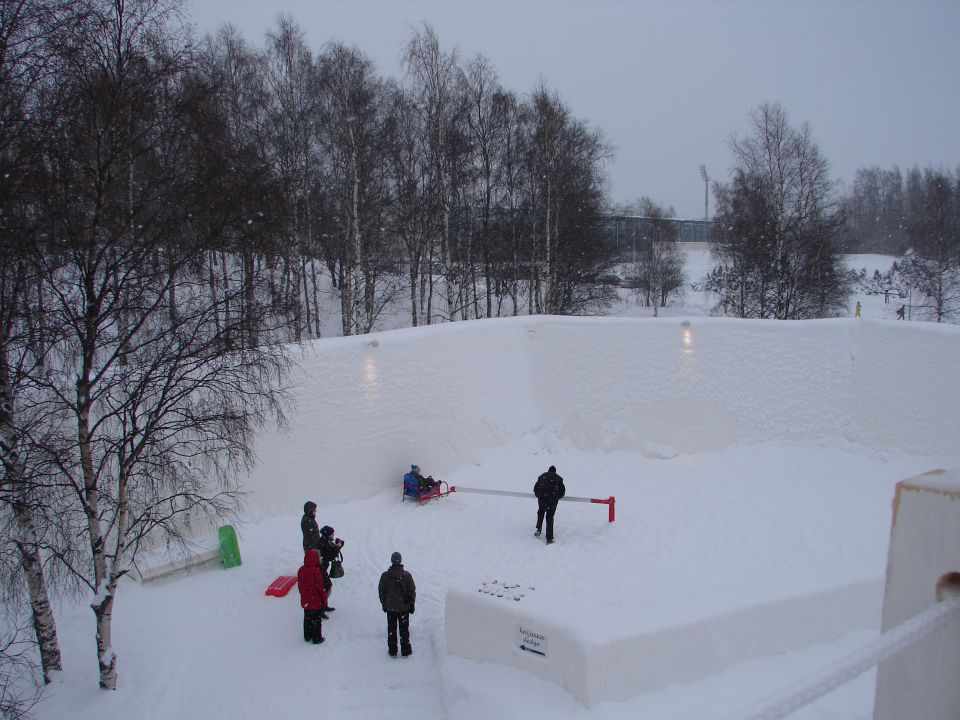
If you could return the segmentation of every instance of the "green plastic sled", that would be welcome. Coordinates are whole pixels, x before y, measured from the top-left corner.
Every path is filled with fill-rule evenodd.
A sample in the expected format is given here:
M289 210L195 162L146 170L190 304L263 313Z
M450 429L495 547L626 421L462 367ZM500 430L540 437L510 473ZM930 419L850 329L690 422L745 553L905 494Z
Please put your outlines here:
M241 565L241 558L235 528L231 525L219 526L219 543L222 562L224 568L230 568Z

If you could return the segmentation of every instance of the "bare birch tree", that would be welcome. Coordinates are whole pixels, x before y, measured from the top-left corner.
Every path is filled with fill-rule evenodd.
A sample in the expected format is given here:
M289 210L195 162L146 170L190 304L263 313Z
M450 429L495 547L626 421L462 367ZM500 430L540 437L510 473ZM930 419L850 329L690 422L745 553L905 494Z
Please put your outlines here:
M743 317L794 319L830 316L844 311L851 284L843 264L838 231L840 222L832 196L827 161L822 157L807 124L796 130L789 124L785 110L778 104L763 104L751 113L752 133L744 138L732 137L730 143L736 163L730 185L716 185L718 242L713 252L718 263L708 278L707 287L718 294L721 306Z
M45 140L32 112L40 90L56 67L45 39L64 25L82 20L82 9L63 2L32 3L21 0L0 0L0 411L0 459L3 468L0 483L0 514L3 544L10 542L19 561L18 582L7 586L7 593L16 593L25 585L44 682L49 683L54 672L63 668L42 554L43 532L42 469L29 449L29 438L39 431L42 413L35 412L35 399L28 377L42 363L53 331L39 305L36 269L28 260L33 247L41 241L33 221L32 195L38 190L35 180L43 171L36 161L37 149ZM0 654L0 672L3 676L0 707L12 717L19 709L17 698L9 694L19 670L29 664L24 654L9 652L9 643ZM17 604L9 598L3 604L12 613Z
M56 462L62 494L48 500L57 504L60 523L87 538L84 562L61 558L89 592L95 622L100 686L111 690L118 683L112 619L119 584L148 538L189 542L183 519L198 513L229 518L242 498L236 474L252 461L252 434L259 423L280 413L286 360L281 345L227 351L224 336L241 334L239 327L224 328L222 306L227 297L211 298L203 268L208 249L219 238L197 237L193 219L205 195L189 157L199 136L189 109L196 100L193 87L181 82L189 65L185 47L171 31L173 5L148 0L92 3L89 21L69 26L56 36L57 51L66 61L45 109L50 131L41 156L48 171L37 209L59 252L38 254L47 313L54 325L65 329L47 353L44 371L30 378L60 421L56 441L43 446Z
M604 206L603 166L611 153L600 133L577 120L556 93L541 84L525 105L524 151L527 201L533 224L529 259L530 273L531 313L572 314L601 311L611 302L612 292L601 280L613 258L601 241L597 222Z
M326 46L319 57L320 120L319 131L320 142L325 151L324 184L333 216L330 230L341 238L341 242L330 245L339 252L336 259L344 270L339 288L343 318L343 335L369 333L385 303L393 299L398 286L381 275L379 257L384 251L383 213L387 195L386 156L387 131L385 106L389 94L383 81L378 78L371 60L356 49L334 42Z
M446 300L447 317L451 322L456 319L457 304L455 296L451 222L458 191L452 169L458 166L451 159L451 137L455 130L452 126L462 106L458 106L456 87L458 74L458 51L444 51L432 27L425 25L423 29L414 32L407 45L403 58L405 68L427 141L426 147L432 173L431 184L435 200L432 204L439 212L437 244L444 273L444 288Z
M426 140L420 130L419 117L413 101L405 90L395 86L390 93L387 154L388 171L391 178L387 222L390 232L401 240L405 256L409 287L409 299L411 311L411 326L416 327L424 322L429 323L429 315L420 300L419 288L424 258L429 259L431 241L437 232L435 226L438 215L433 205L435 198L431 192L431 170L427 159Z

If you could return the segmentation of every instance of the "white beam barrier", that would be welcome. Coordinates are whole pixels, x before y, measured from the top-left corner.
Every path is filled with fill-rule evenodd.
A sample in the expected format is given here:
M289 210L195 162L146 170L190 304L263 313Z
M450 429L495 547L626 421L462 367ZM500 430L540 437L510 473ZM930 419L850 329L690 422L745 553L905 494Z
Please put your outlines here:
M449 492L460 492L530 498L537 498L533 493L483 489L460 486L451 486ZM581 502L596 504L604 504L608 506L608 522L615 522L615 497L611 496L605 499L568 496L564 496L560 501Z

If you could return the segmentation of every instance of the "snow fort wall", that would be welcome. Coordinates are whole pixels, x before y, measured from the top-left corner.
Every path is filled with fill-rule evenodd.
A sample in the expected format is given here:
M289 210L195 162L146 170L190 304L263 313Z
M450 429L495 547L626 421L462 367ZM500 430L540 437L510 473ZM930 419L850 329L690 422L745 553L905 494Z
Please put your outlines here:
M960 404L960 327L847 319L786 322L697 317L689 319L560 318L546 316L464 322L317 341L306 347L290 386L295 402L286 431L266 431L258 437L259 462L248 481L253 514L287 513L309 499L330 504L395 489L399 499L401 474L414 462L436 477L481 459L485 450L526 434L549 430L578 449L626 450L662 457L773 439L809 440L832 437L873 447L919 453L952 452L959 427L955 410Z
M295 402L286 429L265 431L257 439L258 463L249 479L250 509L265 515L288 513L310 498L324 505L365 497L393 488L400 502L402 476L414 462L440 479L445 472L470 463L474 456L536 426L535 403L529 394L530 358L525 323L480 321L385 332L366 336L320 340L306 346L289 388Z
M449 589L445 604L445 631L448 652L472 660L501 663L557 683L588 707L602 701L618 701L676 684L689 683L756 657L786 653L819 642L828 642L853 629L872 629L880 608L880 589L878 581L866 580L839 585L823 592L774 599L685 622L653 628L630 625L629 619L619 616L616 629L563 600L563 587L528 587L501 583Z

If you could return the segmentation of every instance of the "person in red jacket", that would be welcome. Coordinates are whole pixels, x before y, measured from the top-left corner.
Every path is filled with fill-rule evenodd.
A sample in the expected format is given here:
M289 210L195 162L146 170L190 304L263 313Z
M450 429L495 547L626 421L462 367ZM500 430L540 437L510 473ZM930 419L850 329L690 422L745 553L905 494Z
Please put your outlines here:
M304 640L316 644L324 642L322 634L322 620L325 616L324 609L327 604L327 593L325 587L323 574L321 569L319 552L313 548L305 552L304 563L298 571L298 588L301 599L301 606L304 611Z

